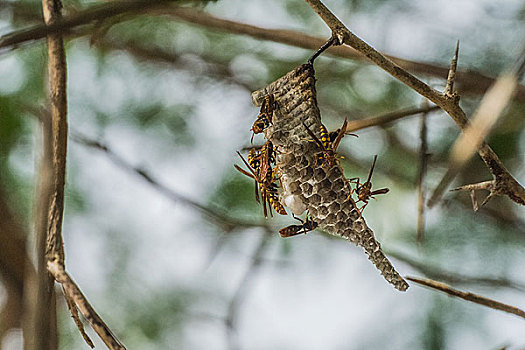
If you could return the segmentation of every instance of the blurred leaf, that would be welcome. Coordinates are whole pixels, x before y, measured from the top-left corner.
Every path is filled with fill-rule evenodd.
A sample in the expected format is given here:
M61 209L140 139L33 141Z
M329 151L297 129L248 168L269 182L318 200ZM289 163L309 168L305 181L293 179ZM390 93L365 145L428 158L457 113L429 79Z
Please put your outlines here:
M255 202L254 187L254 180L251 180L242 174L236 174L237 170L231 170L235 172L234 176L230 173L210 197L210 202L219 207L229 212L246 213L253 213L260 210L262 214L262 207Z

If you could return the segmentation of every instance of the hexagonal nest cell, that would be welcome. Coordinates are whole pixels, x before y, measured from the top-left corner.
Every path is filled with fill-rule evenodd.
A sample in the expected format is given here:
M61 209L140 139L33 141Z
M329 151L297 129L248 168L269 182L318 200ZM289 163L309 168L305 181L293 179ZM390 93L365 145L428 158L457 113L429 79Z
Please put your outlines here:
M319 145L312 141L305 125L320 138L321 117L316 98L314 70L312 64L303 64L261 90L252 93L253 105L260 106L265 97L272 95L276 103L271 123L265 130L265 136L278 150L276 157L276 165L281 176L281 199L292 195L293 201L301 201L300 205L289 205L290 210L296 215L301 215L306 209L314 221L318 223L320 228L333 235L345 238L364 249L372 263L376 266L387 281L400 291L405 291L409 285L398 273L384 254L372 231L358 211L355 201L351 196L352 189L337 161L325 168L318 164Z

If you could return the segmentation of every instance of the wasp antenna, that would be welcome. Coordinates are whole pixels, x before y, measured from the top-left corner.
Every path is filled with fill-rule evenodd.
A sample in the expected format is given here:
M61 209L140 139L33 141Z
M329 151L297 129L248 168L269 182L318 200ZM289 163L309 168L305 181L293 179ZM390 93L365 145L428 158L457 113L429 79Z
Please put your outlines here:
M240 157L249 170L253 173L254 176L256 176L256 174L253 169L249 164L244 158L238 150L237 153Z
M337 137L334 143L333 144L332 149L335 151L337 148L340 142L346 131L348 120L347 122L347 118L345 118L345 119Z
M377 158L377 155L375 155L374 158L373 163L368 176L367 182L370 182L373 172L376 162Z
M320 150L326 151L325 147L324 146L317 136L313 133L309 127L303 122L302 123L306 129L308 133L313 139L316 144L322 149Z

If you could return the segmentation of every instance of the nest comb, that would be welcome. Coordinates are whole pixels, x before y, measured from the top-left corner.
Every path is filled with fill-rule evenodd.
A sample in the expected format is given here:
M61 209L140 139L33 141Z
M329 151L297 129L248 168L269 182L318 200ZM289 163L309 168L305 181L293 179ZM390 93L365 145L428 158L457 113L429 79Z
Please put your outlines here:
M394 268L382 251L379 243L375 238L373 232L359 213L355 202L350 196L352 189L341 168L337 163L329 168L323 168L317 164L316 160L319 149L316 143L312 142L305 125L318 136L322 120L316 98L314 69L312 63L302 65L265 87L252 93L253 105L260 106L265 97L272 93L277 103L277 107L273 114L272 125L265 130L265 135L279 150L276 157L276 163L279 170L282 190L280 201L298 216L307 210L314 221L318 223L320 228L333 235L345 238L364 249L369 258L387 281L400 291L404 291L410 286Z

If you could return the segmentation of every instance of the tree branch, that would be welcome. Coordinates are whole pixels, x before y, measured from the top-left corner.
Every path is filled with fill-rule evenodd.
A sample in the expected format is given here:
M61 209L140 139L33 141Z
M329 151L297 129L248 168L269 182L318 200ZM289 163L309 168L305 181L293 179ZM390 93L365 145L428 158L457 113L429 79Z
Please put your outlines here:
M142 1L122 1L100 6L95 6L70 16L59 23L50 26L38 25L26 29L18 30L0 37L0 48L8 49L19 46L20 44L44 38L48 33L61 32L66 33L72 28L126 13L140 12L151 7L159 6L160 8L154 10L150 9L148 13L160 15L169 15L183 21L214 29L236 34L247 35L257 39L272 41L316 51L327 39L307 35L296 31L268 29L215 17L201 11L183 8L163 8L159 1L154 2ZM457 71L457 81L460 86L459 91L463 94L483 94L494 81L494 79L471 71ZM401 67L411 72L443 78L447 78L448 68L415 61L408 60L393 56L384 55ZM369 62L364 56L352 48L347 46L331 47L328 52L334 56L354 60ZM521 101L525 101L525 86L520 85L516 97ZM86 32L72 33L73 36L89 34ZM165 6L168 1L162 1Z
M101 20L126 13L138 12L146 9L163 5L174 0L164 0L148 1L144 0L140 1L131 0L129 1L116 1L101 5L96 5L63 19L54 20L51 22L46 21L45 25L37 25L24 29L15 31L7 34L0 37L0 48L4 48L15 47L26 42L41 39L51 34L58 33L62 34L67 33L69 29L79 26L88 24L94 21Z
M379 126L390 123L403 118L416 115L418 114L431 112L440 109L438 106L425 106L421 107L413 107L404 109L397 111L385 113L378 116L364 119L348 121L346 131L347 133L375 126Z
M64 292L64 296L69 299L68 304L72 301L71 305L76 305L84 316L90 323L92 327L109 349L125 350L125 348L113 334L109 328L93 308L76 284L67 273L62 264L56 260L54 261L48 261L47 266L48 271L52 274L56 281L61 284ZM89 345L88 337L86 340L83 328L79 328L81 333L88 343ZM76 312L72 312L72 316L76 314ZM78 315L75 321L76 323L78 320Z
M47 39L48 51L48 68L49 90L52 135L51 139L53 181L53 186L51 203L48 214L49 223L48 221L49 228L46 247L46 256L48 260L54 260L56 259L62 263L64 262L64 255L62 235L62 227L64 203L64 193L66 169L67 139L67 99L66 82L67 80L65 51L61 34L55 34L50 34ZM61 2L54 0L43 0L43 13L46 24L51 24L56 22L61 16Z
M28 279L26 285L29 293L26 298L28 305L27 319L25 320L24 345L25 350L40 349L50 350L57 348L56 316L54 281L47 272L46 261L50 259L64 260L64 253L61 234L64 196L66 151L67 147L67 109L66 86L66 70L65 53L61 34L55 33L47 36L48 58L48 78L50 106L50 117L42 122L43 136L43 152L41 158L39 192L36 208L36 233L37 275L35 279ZM61 16L61 5L60 1L42 0L44 20L46 24L51 24L59 20Z
M456 297L481 305L494 309L499 310L516 315L520 317L525 318L525 311L513 306L496 301L473 293L460 291L453 288L446 284L436 281L429 279L422 279L414 277L406 276L406 279L421 285L437 290L444 292L452 296Z
M445 111L451 117L461 130L466 127L468 120L466 115L459 105L457 99L451 98L435 90L405 70L383 55L359 38L348 29L335 17L329 9L318 0L305 0L319 15L330 28L333 34L344 38L344 43L352 47L363 54L378 66L394 77L434 103ZM512 201L525 206L525 189L514 179L488 144L483 142L478 150L479 154L495 178L501 185L500 194L506 194Z
M230 232L234 229L256 227L267 227L265 222L244 221L229 217L218 210L204 205L197 202L180 194L161 183L145 170L137 168L125 160L120 156L111 150L109 146L97 141L91 139L76 132L72 136L73 141L77 142L82 145L102 151L107 154L110 160L118 166L133 173L153 187L161 194L175 202L181 202L198 210L214 221L227 232Z
M455 177L464 167L487 137L511 100L520 79L523 73L525 56L525 51L523 51L516 61L513 68L501 75L486 93L480 103L477 110L462 134L457 139L452 148L450 156L449 165L446 173L436 188L429 202L433 203L437 201L448 187ZM514 183L506 183L509 179L494 177L494 185L483 205L494 195L503 194L505 189L513 187Z
M525 292L525 284L518 282L516 282L506 278L484 277L469 276L454 271L450 271L433 266L419 261L399 252L393 251L387 251L388 255L407 264L429 278L443 281L447 283L465 285L473 285L484 286L494 288L507 288L516 290L521 292Z
M47 278L48 274L44 269L51 273L56 281L62 285L69 308L79 330L89 346L93 347L93 343L86 334L75 308L78 307L86 318L90 321L94 329L110 349L125 349L114 336L89 304L78 288L65 271L65 259L62 234L62 228L64 205L64 193L66 173L67 138L68 131L67 118L66 60L62 34L57 32L47 36L48 55L48 67L50 99L51 137L44 137L50 145L50 162L47 155L43 161L50 166L45 167L51 171L49 176L44 171L44 177L49 178L50 187L46 184L42 189L46 191L44 205L41 209L43 216L47 208L47 231L45 243L45 259L47 263L43 266L39 266L39 272ZM43 14L46 25L53 25L61 21L61 13L62 5L59 0L43 0ZM53 283L48 280L48 287L53 292ZM44 129L48 129L48 121L44 121ZM49 307L51 303L43 303L44 307ZM44 249L42 245L38 247L40 252ZM35 349L45 349L49 346L37 348ZM42 326L35 324L36 329ZM40 257L39 264L43 263ZM41 311L43 309L37 305Z

